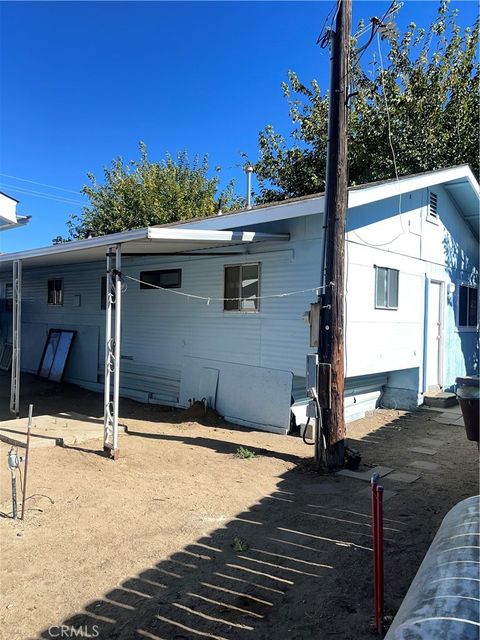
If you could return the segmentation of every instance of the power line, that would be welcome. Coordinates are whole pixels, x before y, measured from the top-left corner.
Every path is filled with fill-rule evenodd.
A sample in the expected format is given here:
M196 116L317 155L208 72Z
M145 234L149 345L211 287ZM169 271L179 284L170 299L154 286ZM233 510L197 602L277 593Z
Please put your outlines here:
M60 202L66 204L72 204L80 206L85 206L85 203L71 199L65 198L61 196L58 196L28 189L0 182L3 188L12 189L21 193L35 197L39 197L48 199L54 201Z
M23 178L0 172L0 176L3 176L12 179L30 183L62 191L75 194L76 195L80 195L80 192L53 185L35 181L30 179Z
M376 35L380 66L380 77L385 107L388 135L388 140L392 156L396 182L399 183L399 175L396 154L392 139L393 137L391 125L390 110L384 77L385 73L381 49L379 29L374 31L372 26L372 34L368 44L372 41L374 35ZM367 245L374 248L380 248L389 245L406 233L403 222L402 209L402 195L400 192L398 206L398 214L401 228L401 232L389 241L378 244L370 243L361 237L355 229L353 232L357 238ZM399 5L394 2L389 10L383 18L379 26L384 26L383 21L386 16L394 10L398 10Z

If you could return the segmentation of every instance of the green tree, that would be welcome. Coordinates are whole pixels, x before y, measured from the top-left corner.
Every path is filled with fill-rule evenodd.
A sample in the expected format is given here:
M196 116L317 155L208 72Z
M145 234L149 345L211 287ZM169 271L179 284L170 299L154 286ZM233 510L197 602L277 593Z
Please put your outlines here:
M82 193L87 196L90 202L79 215L72 215L67 223L69 234L68 240L85 238L90 233L97 236L158 224L170 223L197 217L204 217L216 214L220 205L224 211L242 206L243 200L235 195L233 181L223 191L219 191L219 176L208 177L208 160L206 156L201 162L197 157L191 164L186 152L179 152L176 157L167 156L163 161L153 162L148 159L147 149L145 143L140 143L140 158L125 165L121 157L116 158L109 167L104 168L103 183L98 182L92 173L87 174L91 184L83 187ZM65 241L61 236L53 239L54 243Z
M349 177L351 185L395 177L395 160L399 176L466 163L478 174L479 166L479 66L477 56L479 41L479 21L462 31L457 23L457 11L452 10L448 1L441 1L436 18L427 30L410 23L403 36L392 27L380 32L383 42L381 59L374 39L370 47L373 57L371 63L365 67L354 54L350 71L354 94L350 101L349 120ZM259 159L255 166L260 188L258 200L265 202L324 191L327 139L328 97L314 80L309 87L301 82L294 72L289 72L289 82L282 85L294 127L288 139L268 125L259 135ZM360 44L353 37L352 51Z

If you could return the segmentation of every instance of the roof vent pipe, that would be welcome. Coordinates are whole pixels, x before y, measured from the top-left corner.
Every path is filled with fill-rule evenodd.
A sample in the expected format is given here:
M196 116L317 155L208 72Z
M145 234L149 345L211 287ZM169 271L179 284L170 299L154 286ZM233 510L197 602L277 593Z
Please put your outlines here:
M252 208L251 200L252 190L252 174L254 170L253 166L249 165L245 166L246 180L246 206L247 210Z
M218 203L216 215L219 216L220 216L223 214L222 209L222 198L219 198Z

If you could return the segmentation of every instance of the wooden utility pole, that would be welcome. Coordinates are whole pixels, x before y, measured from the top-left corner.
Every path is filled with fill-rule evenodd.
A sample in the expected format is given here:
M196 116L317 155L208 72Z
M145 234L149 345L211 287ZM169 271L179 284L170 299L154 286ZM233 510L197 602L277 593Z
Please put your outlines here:
M321 309L320 331L318 352L321 371L329 372L330 384L329 402L322 402L322 422L326 443L326 461L329 471L344 467L345 434L344 401L344 310L345 231L348 196L347 127L348 71L351 27L351 0L338 0L334 31L331 37L331 85L330 89L324 223L325 245L323 272L325 289L320 297ZM317 391L318 398L325 396L325 379L320 374Z

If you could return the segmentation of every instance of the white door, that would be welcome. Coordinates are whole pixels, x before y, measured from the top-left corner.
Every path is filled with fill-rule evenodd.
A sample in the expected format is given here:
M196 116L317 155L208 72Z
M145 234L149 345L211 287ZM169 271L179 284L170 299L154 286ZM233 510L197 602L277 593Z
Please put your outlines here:
M426 378L427 384L427 388L436 385L441 385L441 371L440 373L441 361L440 350L442 335L442 318L441 314L442 310L441 296L442 286L440 282L431 281L429 284L428 305L427 332L427 374Z

